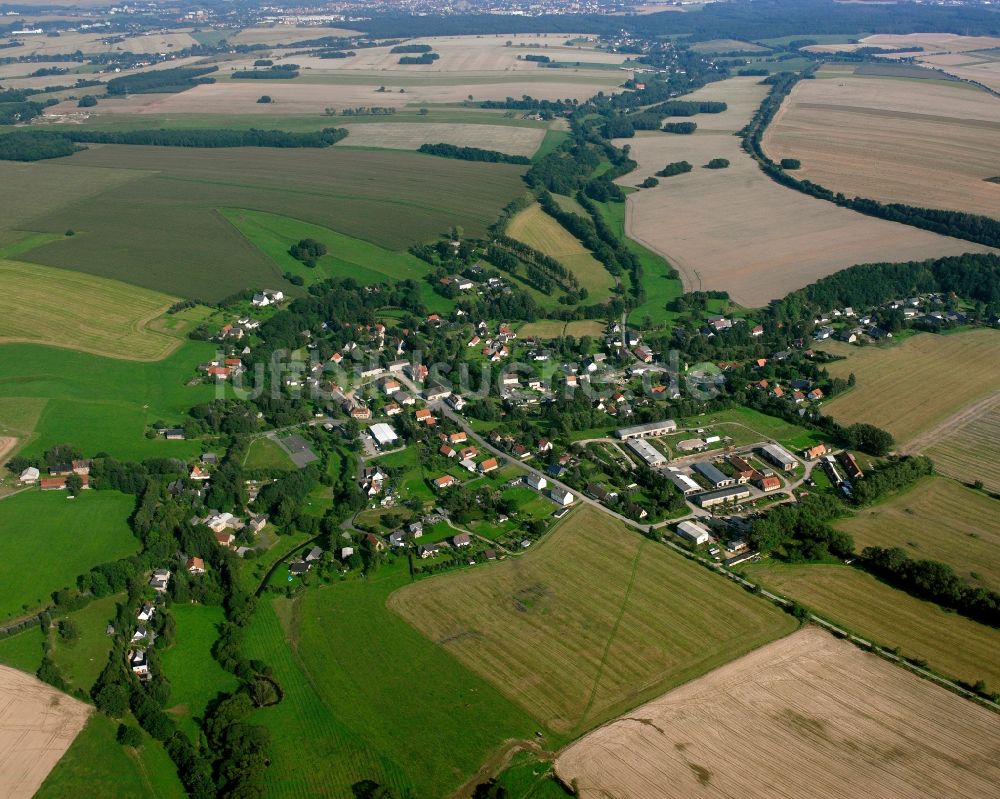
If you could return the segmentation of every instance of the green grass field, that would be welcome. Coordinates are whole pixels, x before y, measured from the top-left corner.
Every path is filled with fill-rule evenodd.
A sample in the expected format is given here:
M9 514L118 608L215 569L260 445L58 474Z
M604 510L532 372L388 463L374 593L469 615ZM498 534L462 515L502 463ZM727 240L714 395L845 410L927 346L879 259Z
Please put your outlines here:
M665 259L649 250L625 235L624 224L626 208L625 203L597 203L604 221L639 259L642 266L645 295L644 301L630 312L630 322L635 325L646 326L660 325L674 318L675 314L666 310L666 305L684 292L680 278L668 276L669 265Z
M169 713L175 718L193 741L199 740L200 734L197 722L201 719L209 702L221 692L231 692L239 686L235 676L224 670L212 656L211 649L218 637L217 627L224 619L223 608L191 604L174 606L169 610L176 622L176 636L174 644L162 653L161 660L164 672L171 685Z
M21 253L18 259L110 277L171 294L213 301L245 288L284 287L279 267L232 225L218 209L240 208L280 214L334 230L393 251L402 251L415 242L435 239L453 225L462 226L470 237L483 236L503 205L523 190L520 180L524 167L433 158L402 151L244 149L213 150L108 145L95 147L46 166L46 180L52 170L84 167L100 181L103 170L113 170L108 189L86 198L69 200L56 179L36 189L27 177L19 177L37 213L10 227L54 234L72 228L76 234ZM118 184L122 169L139 178Z
M115 741L117 722L95 713L35 794L35 799L76 799L82 795L114 799L181 799L186 795L172 762L161 745L144 734L145 744L137 751L123 747ZM130 720L131 726L138 726L134 720Z
M296 468L286 452L278 444L268 437L261 436L253 440L247 451L243 466L247 470L266 469L290 471Z
M947 563L964 579L994 591L1000 591L1000 501L944 478L932 477L876 506L864 509L851 518L839 521L836 526L854 537L857 552L867 546L902 547L913 559L929 559Z
M712 575L675 553L635 533L596 510L584 506L523 556L418 582L393 594L388 605L433 641L492 683L558 736L574 736L794 629L794 621L771 605Z
M220 213L228 220L251 242L273 261L283 273L288 272L301 276L307 285L331 278L350 277L363 284L371 285L409 279L420 282L424 303L432 310L442 312L452 309L454 303L433 292L431 286L423 280L430 267L406 251L395 252L355 237L348 236L326 227L279 215L241 209L220 209ZM312 238L326 245L329 253L318 260L316 267L310 268L288 254L291 245L305 238Z
M0 283L5 287L0 299L0 342L31 342L70 348L116 358L144 361L161 360L180 345L181 339L149 328L148 324L173 304L175 298L114 280L23 262L0 260Z
M190 457L201 452L201 445L194 441L170 441L144 438L146 426L157 421L180 423L191 406L212 399L215 389L210 385L185 386L200 361L208 360L216 350L210 343L186 342L167 358L155 363L140 363L106 358L74 351L28 344L0 344L0 410L11 410L22 437L28 437L23 452L35 455L58 443L74 443L90 456L104 451L124 460L160 456Z
M350 795L350 784L366 778L394 787L400 795L445 796L467 779L506 738L530 738L535 728L530 718L488 684L423 637L385 607L386 596L410 581L405 561L383 567L366 581L352 580L308 589L294 601L279 599L262 605L248 636L247 654L264 659L272 665L287 694L285 703L256 712L256 721L272 726L274 764L269 772L269 796Z
M806 448L824 440L820 433L808 430L775 417L770 416L750 408L740 407L679 420L678 425L683 428L703 428L712 427L712 433L731 437L735 446L755 443L765 439L773 439L795 450ZM678 434L677 439L690 438L690 435Z
M39 625L33 625L15 635L0 639L0 663L33 674L37 671L41 664L42 656L43 635Z
M107 664L113 641L106 633L106 626L115 620L117 604L125 599L125 594L117 594L94 600L85 607L68 615L68 619L74 622L80 637L66 642L54 631L51 638L53 644L52 657L71 689L78 688L89 694L90 690Z
M139 543L126 523L134 507L134 497L110 491L86 491L74 500L67 500L65 492L28 491L0 501L0 583L4 588L0 598L0 618L10 618L49 603L51 592L75 584L76 577L99 563L124 557L138 551Z
M1000 662L995 655L1000 649L1000 631L947 611L932 603L916 599L860 570L843 565L789 565L768 561L745 567L745 574L751 579L778 593L795 599L832 621L885 647L899 647L904 656L925 659L934 670L972 684L983 678L991 690L1000 690Z

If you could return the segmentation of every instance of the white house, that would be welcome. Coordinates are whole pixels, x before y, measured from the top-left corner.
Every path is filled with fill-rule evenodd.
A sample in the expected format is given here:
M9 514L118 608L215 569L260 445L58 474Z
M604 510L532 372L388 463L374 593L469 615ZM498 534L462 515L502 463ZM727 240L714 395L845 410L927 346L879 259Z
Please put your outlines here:
M252 304L257 307L265 307L282 301L284 298L283 292L279 290L269 290L267 289L262 292L253 296L252 300Z
M524 478L526 483L531 487L539 491L544 490L547 486L547 481L544 476L533 474L529 474Z
M569 491L557 487L550 490L550 497L558 504L563 507L568 507L574 502L575 498L573 494Z
M23 484L36 484L40 478L40 472L38 468L34 467L27 467L21 474L19 480Z

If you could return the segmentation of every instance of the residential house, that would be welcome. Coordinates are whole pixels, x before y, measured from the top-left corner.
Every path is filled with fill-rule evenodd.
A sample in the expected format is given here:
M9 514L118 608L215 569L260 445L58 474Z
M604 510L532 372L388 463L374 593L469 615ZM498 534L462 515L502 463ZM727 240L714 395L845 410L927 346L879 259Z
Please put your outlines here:
M422 545L417 548L418 555L422 560L437 555L440 550L440 544L430 544L426 546Z
M496 458L489 458L478 464L478 469L482 474L486 474L499 468L499 464Z
M526 475L524 479L527 484L532 488L539 491L544 490L548 484L547 479L543 476L532 473L527 475Z
M471 536L467 533L459 533L452 537L452 545L457 548L463 548L471 545Z
M458 480L451 475L447 474L437 478L433 481L436 488L443 489L450 487L457 484Z
M204 560L200 557L192 556L187 559L185 566L186 569L189 574L204 574L206 570Z
M572 492L555 486L550 492L550 498L562 507L568 507L574 502L575 498Z
M155 613L155 606L147 602L142 605L136 617L140 623L147 623L152 619Z
M149 583L150 587L159 593L164 593L167 589L171 575L169 570L160 568L154 571Z

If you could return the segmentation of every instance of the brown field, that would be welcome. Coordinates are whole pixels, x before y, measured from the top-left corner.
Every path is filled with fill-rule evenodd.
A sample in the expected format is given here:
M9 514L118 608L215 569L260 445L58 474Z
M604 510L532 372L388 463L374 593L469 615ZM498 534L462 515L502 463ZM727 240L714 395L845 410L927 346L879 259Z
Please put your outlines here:
M605 324L596 320L579 320L568 322L557 320L543 320L527 323L520 328L518 332L522 338L532 336L543 339L552 338L557 338L564 335L577 337L588 336L594 338L602 336L605 331Z
M87 704L62 693L27 674L5 666L0 666L0 794L7 799L30 799L83 727L92 710Z
M746 566L747 577L780 594L797 600L829 620L886 648L899 647L903 656L925 659L932 668L947 676L973 684L982 678L991 690L1000 690L1000 660L995 656L1000 649L1000 631L941 608L935 604L921 600L879 581L868 573L848 566L820 564L790 565L769 561Z
M1000 139L1000 99L961 83L847 76L820 72L829 78L803 81L796 85L765 134L763 146L773 160L789 157L802 160L796 176L850 195L1000 217L1000 185L984 180L1000 174L997 144Z
M881 47L889 49L900 49L922 47L925 53L936 52L955 53L1000 47L1000 38L984 36L964 36L948 33L914 33L912 34L878 34L866 37L857 43L841 43L813 45L802 49L818 52L838 52L853 51L862 47Z
M316 39L328 36L339 37L346 37L358 33L352 29L321 26L276 25L247 28L226 37L228 42L232 44L262 44L271 45L292 43L298 41Z
M964 63L954 64L947 63L954 58L948 55L934 56L923 56L922 54L918 56L920 62L937 67L950 74L960 78L977 82L989 87L995 91L1000 91L1000 58L993 56L981 59L974 59L970 56L959 56L964 59Z
M960 418L951 418L933 438L920 442L915 440L908 445L908 450L917 446L918 450L932 458L938 471L953 478L970 483L980 480L986 489L1000 493L1000 395L978 404Z
M590 294L589 301L597 301L607 297L614 283L614 279L601 262L597 261L591 253L558 222L543 211L539 205L535 204L519 212L511 221L507 231L508 235L559 261L576 276L581 287L586 288Z
M503 125L473 124L378 122L368 122L357 124L347 123L341 126L349 130L349 138L342 141L341 146L366 147L412 150L419 148L422 144L445 143L458 146L475 147L516 155L531 156L538 148L545 134L544 128Z
M195 44L195 40L187 33L181 32L164 33L127 37L123 42L111 45L102 43L100 40L110 35L106 32L62 32L59 37L52 38L42 35L32 35L17 38L25 43L21 46L3 50L4 57L18 57L27 55L72 53L78 50L86 54L106 53L117 49L139 53L167 53L171 50L180 50Z
M1000 501L944 478L934 477L921 482L911 490L847 519L837 522L836 527L852 535L858 552L866 546L876 546L886 548L901 547L914 559L928 559L948 563L963 579L995 591L1000 591Z
M794 624L786 614L591 508L583 506L523 556L413 583L390 596L388 606L474 671L486 678L556 734L578 733L790 631Z
M524 81L516 76L488 78L476 83L460 80L414 85L410 82L394 85L390 77L367 77L363 83L322 83L267 81L267 87L260 86L261 81L225 81L202 85L180 93L163 95L156 94L134 95L127 99L103 100L94 111L95 115L116 113L165 115L176 114L321 114L327 107L339 109L366 106L402 107L412 105L462 102L472 93L477 100L499 100L528 93L539 99L573 98L584 100L600 89L609 90L616 84L606 79L601 82L572 80L572 76L563 77L560 70L548 70L544 80ZM63 103L48 110L50 114L65 114L75 111L75 104ZM275 98L272 104L258 104L257 100L264 92ZM377 92L380 85L386 85L390 91ZM611 73L615 82L624 79L616 73Z
M564 782L576 781L583 799L644 799L738 797L753 799L859 798L870 799L982 799L999 795L1000 773L997 763L1000 720L996 714L813 627L807 627L690 683L593 732L561 752L554 765Z
M825 406L826 412L842 424L865 421L887 429L902 444L941 423L965 407L1000 390L1000 333L994 330L982 329L948 335L918 334L890 347L855 347L838 343L824 344L821 349L837 354L847 354L847 359L829 364L827 368L832 376L845 378L853 372L858 380L855 388L833 399Z
M743 151L734 132L743 126L761 100L764 90L755 78L732 78L691 94L692 98L723 99L732 107L721 115L697 115L698 133L686 137L644 132L631 139L616 140L616 144L631 144L631 155L639 164L638 168L618 182L636 185L671 161L688 160L695 168L690 173L662 179L658 187L633 193L628 198L626 223L628 235L669 260L681 273L686 289L726 290L735 301L746 306L759 306L832 273L857 263L910 260L988 249L982 246L863 215L802 194L772 182ZM732 163L728 169L708 170L699 168L713 157L725 157Z
M768 49L759 45L746 41L734 39L715 39L696 43L691 45L690 49L697 52L704 53L718 53L732 51L750 51L767 52Z

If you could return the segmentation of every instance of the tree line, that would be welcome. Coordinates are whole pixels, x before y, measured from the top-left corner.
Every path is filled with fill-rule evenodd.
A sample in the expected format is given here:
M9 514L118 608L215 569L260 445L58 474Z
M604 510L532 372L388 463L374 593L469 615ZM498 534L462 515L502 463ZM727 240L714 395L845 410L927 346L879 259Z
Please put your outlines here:
M435 144L425 143L418 148L418 152L443 157L469 161L515 164L520 165L530 165L531 161L528 157L521 155L512 155L493 150L471 147L462 147L445 143L439 143Z
M857 197L851 198L808 180L801 180L791 175L779 164L774 162L763 150L761 143L763 134L792 88L799 80L812 78L818 62L799 75L792 73L779 73L764 80L773 86L742 134L743 148L757 161L763 171L776 182L806 194L867 215L994 247L1000 246L1000 219L959 211L926 208L900 203L884 203L868 198Z
M121 131L99 131L62 128L58 130L18 130L0 138L0 160L33 161L66 156L78 150L77 143L90 143L209 148L256 147L285 148L326 148L345 138L348 130L341 128L328 128L318 131L296 133L277 130L189 129L172 129Z
M107 82L106 93L110 96L120 96L131 93L160 93L177 92L204 83L213 83L216 79L206 76L218 71L217 65L209 67L183 67L137 73L114 78Z

